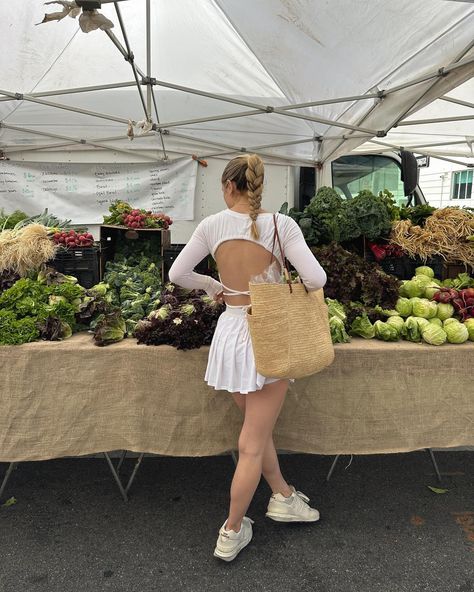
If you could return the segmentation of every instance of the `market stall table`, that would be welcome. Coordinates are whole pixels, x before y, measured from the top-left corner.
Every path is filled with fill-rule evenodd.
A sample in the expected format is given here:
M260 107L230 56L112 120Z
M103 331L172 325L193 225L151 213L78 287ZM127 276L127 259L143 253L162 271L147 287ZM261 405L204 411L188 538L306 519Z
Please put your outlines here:
M169 346L139 346L132 338L104 348L96 347L89 333L80 333L62 342L42 342L0 347L0 462L32 461L118 450L178 456L197 456L214 455L235 449L242 417L229 393L213 391L203 381L208 348L180 352ZM348 344L336 345L336 361L321 373L298 381L291 387L275 430L275 445L282 450L330 455L402 452L426 448L474 445L474 394L470 369L474 361L474 343L435 347L402 341L391 343L355 338Z

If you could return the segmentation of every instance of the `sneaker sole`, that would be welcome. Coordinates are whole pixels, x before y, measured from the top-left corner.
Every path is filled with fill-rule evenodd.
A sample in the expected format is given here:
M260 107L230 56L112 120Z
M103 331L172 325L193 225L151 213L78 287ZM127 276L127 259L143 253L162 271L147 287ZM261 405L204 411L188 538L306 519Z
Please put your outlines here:
M294 516L282 515L280 514L266 513L265 516L275 521L280 522L298 522L309 523L316 522L320 520L320 516L314 519L302 519L298 517Z
M215 557L225 561L229 562L235 559L242 549L243 549L252 541L252 536L248 541L244 541L233 551L229 555L229 553L222 552L216 547L214 554Z

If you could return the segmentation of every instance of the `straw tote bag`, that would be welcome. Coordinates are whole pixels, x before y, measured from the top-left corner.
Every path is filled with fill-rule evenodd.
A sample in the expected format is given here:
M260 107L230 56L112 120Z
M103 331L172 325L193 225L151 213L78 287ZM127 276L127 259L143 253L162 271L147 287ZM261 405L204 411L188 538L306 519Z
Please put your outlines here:
M273 241L272 260L276 238L282 255L286 283L275 284L267 283L249 283L251 303L247 316L256 365L257 372L265 377L274 378L299 378L319 372L332 363L335 355L330 333L327 306L324 301L323 289L308 292L303 283L292 283L278 233L275 214L273 218L275 228Z

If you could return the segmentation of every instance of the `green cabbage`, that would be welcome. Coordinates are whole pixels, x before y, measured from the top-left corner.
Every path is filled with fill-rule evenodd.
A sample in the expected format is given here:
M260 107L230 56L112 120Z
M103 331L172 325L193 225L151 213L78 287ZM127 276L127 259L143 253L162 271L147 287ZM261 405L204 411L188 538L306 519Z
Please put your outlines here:
M433 298L434 294L435 294L439 291L440 287L437 283L433 282L432 281L425 289L424 293L424 297L430 300Z
M429 300L425 298L417 298L412 300L413 308L413 314L414 316L426 318L426 319L435 317L437 313L437 303Z
M336 316L332 316L329 320L330 331L333 344L334 343L345 343L350 341L350 338L345 329L344 323L341 319Z
M346 315L344 307L339 301L330 298L326 298L325 301L328 307L328 316L331 317L335 316L336 317L343 321L347 320L346 319Z
M458 319L452 318L452 317L443 321L443 327L445 327L450 324L459 322Z
M351 334L360 336L366 339L370 339L375 337L375 329L371 322L366 314L356 317L352 323L350 330Z
M433 279L423 274L419 274L412 277L411 280L424 287L425 288L432 283Z
M404 326L402 330L402 334L408 341L417 342L421 342L421 334L419 325L416 318L410 315L405 321Z
M418 275L424 275L430 278L434 278L434 272L432 268L428 266L420 266L415 269L415 274Z
M445 343L447 338L447 333L440 327L436 324L432 323L428 323L428 325L421 330L422 337L425 342L432 345L441 345Z
M397 301L395 308L399 314L399 315L403 317L407 317L411 315L412 313L412 303L410 299L404 297L400 297Z
M400 316L392 316L387 319L386 323L391 325L395 327L398 333L401 334L405 322L404 319Z
M474 341L474 318L469 318L471 319L467 319L464 323L464 326L467 328L469 336L469 340L472 341Z
M416 316L414 317L420 329L420 331L428 325L429 323L428 319L427 319L423 317L416 317Z
M413 279L408 281L403 284L403 294L409 298L417 297L421 297L424 293L426 286L422 282L417 279L424 276L418 276Z
M427 319L429 320L429 323L433 324L442 328L443 327L443 323L442 320L436 317L434 318Z
M451 343L459 344L463 343L468 340L469 336L468 328L463 324L457 321L448 324L443 327L447 335L447 340Z
M378 320L374 325L376 338L386 341L397 341L399 338L399 333L394 325Z
M452 317L454 313L454 306L449 303L438 303L437 306L437 317L444 321Z

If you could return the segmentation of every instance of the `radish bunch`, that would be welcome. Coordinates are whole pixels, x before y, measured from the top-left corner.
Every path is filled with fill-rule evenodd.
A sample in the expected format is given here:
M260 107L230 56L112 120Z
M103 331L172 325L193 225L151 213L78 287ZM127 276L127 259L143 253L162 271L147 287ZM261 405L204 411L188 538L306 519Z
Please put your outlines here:
M139 210L135 209L129 213L123 214L122 219L125 225L131 228L144 228L147 216Z
M125 226L136 229L149 228L157 228L168 229L172 222L171 218L169 216L162 213L153 213L150 211L136 209L130 211L122 214L122 221Z
M434 300L441 303L448 303L452 304L455 310L462 319L464 321L474 316L474 288L470 288L458 290L451 288L446 288L444 287L434 294L433 299Z
M79 233L74 230L70 230L67 232L63 231L61 232L57 232L53 235L53 239L56 244L59 244L67 248L84 247L88 247L92 246L94 241L91 233L85 232L79 232Z

